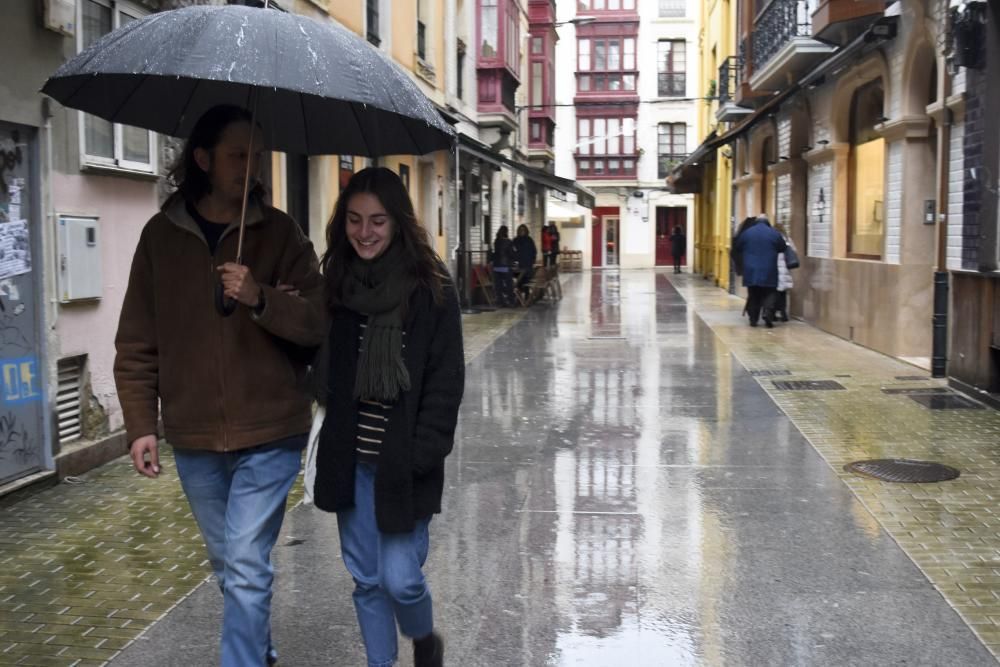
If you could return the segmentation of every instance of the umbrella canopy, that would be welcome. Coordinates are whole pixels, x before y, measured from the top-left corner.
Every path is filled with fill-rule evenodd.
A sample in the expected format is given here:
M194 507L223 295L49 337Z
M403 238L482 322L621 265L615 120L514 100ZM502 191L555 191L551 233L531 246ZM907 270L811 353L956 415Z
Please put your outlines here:
M282 11L238 6L195 6L154 14L110 32L59 68L41 90L66 106L115 122L135 126L178 137L186 137L199 117L211 107L227 103L251 109L256 100L256 116L269 149L302 154L339 154L360 155L419 154L451 147L455 134L434 106L403 70L358 36L338 26Z

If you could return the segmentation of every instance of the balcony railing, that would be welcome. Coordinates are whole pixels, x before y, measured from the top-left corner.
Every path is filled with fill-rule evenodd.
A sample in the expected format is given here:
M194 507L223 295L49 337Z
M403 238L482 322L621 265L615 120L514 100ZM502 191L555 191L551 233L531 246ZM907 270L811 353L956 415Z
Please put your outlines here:
M805 0L773 0L755 22L752 53L752 60L754 71L760 71L774 55L794 37L811 37L812 33L811 19L809 15L809 3Z
M734 98L740 82L740 66L738 56L730 56L723 61L719 68L718 79L718 94L720 107Z

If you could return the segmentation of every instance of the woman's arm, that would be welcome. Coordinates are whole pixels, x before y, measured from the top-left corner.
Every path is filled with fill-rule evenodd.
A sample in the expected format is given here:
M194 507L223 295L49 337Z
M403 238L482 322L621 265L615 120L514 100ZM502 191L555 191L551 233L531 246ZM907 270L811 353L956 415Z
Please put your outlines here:
M459 408L464 390L465 363L460 310L457 292L451 283L444 285L444 303L439 307L434 308L434 321L420 395L413 438L413 465L415 474L419 475L427 472L439 465L452 450Z

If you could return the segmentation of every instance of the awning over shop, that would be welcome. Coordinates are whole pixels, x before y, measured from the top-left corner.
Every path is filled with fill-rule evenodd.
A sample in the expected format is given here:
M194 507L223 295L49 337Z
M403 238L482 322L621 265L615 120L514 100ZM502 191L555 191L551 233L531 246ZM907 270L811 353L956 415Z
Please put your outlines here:
M559 177L545 171L513 160L494 150L485 144L463 134L459 134L458 150L462 152L468 153L497 167L507 167L519 173L526 179L534 182L547 188L567 194L576 194L578 203L593 209L594 194L574 181ZM589 207L585 202L589 199Z

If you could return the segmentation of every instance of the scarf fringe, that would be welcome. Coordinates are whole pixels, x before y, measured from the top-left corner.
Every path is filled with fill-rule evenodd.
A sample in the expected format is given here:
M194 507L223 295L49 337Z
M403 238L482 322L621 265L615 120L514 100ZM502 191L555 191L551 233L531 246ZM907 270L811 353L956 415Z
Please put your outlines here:
M402 391L408 391L410 387L410 376L401 355L402 345L402 330L396 327L375 325L370 317L359 356L354 392L354 399L373 399L381 401L394 402Z

